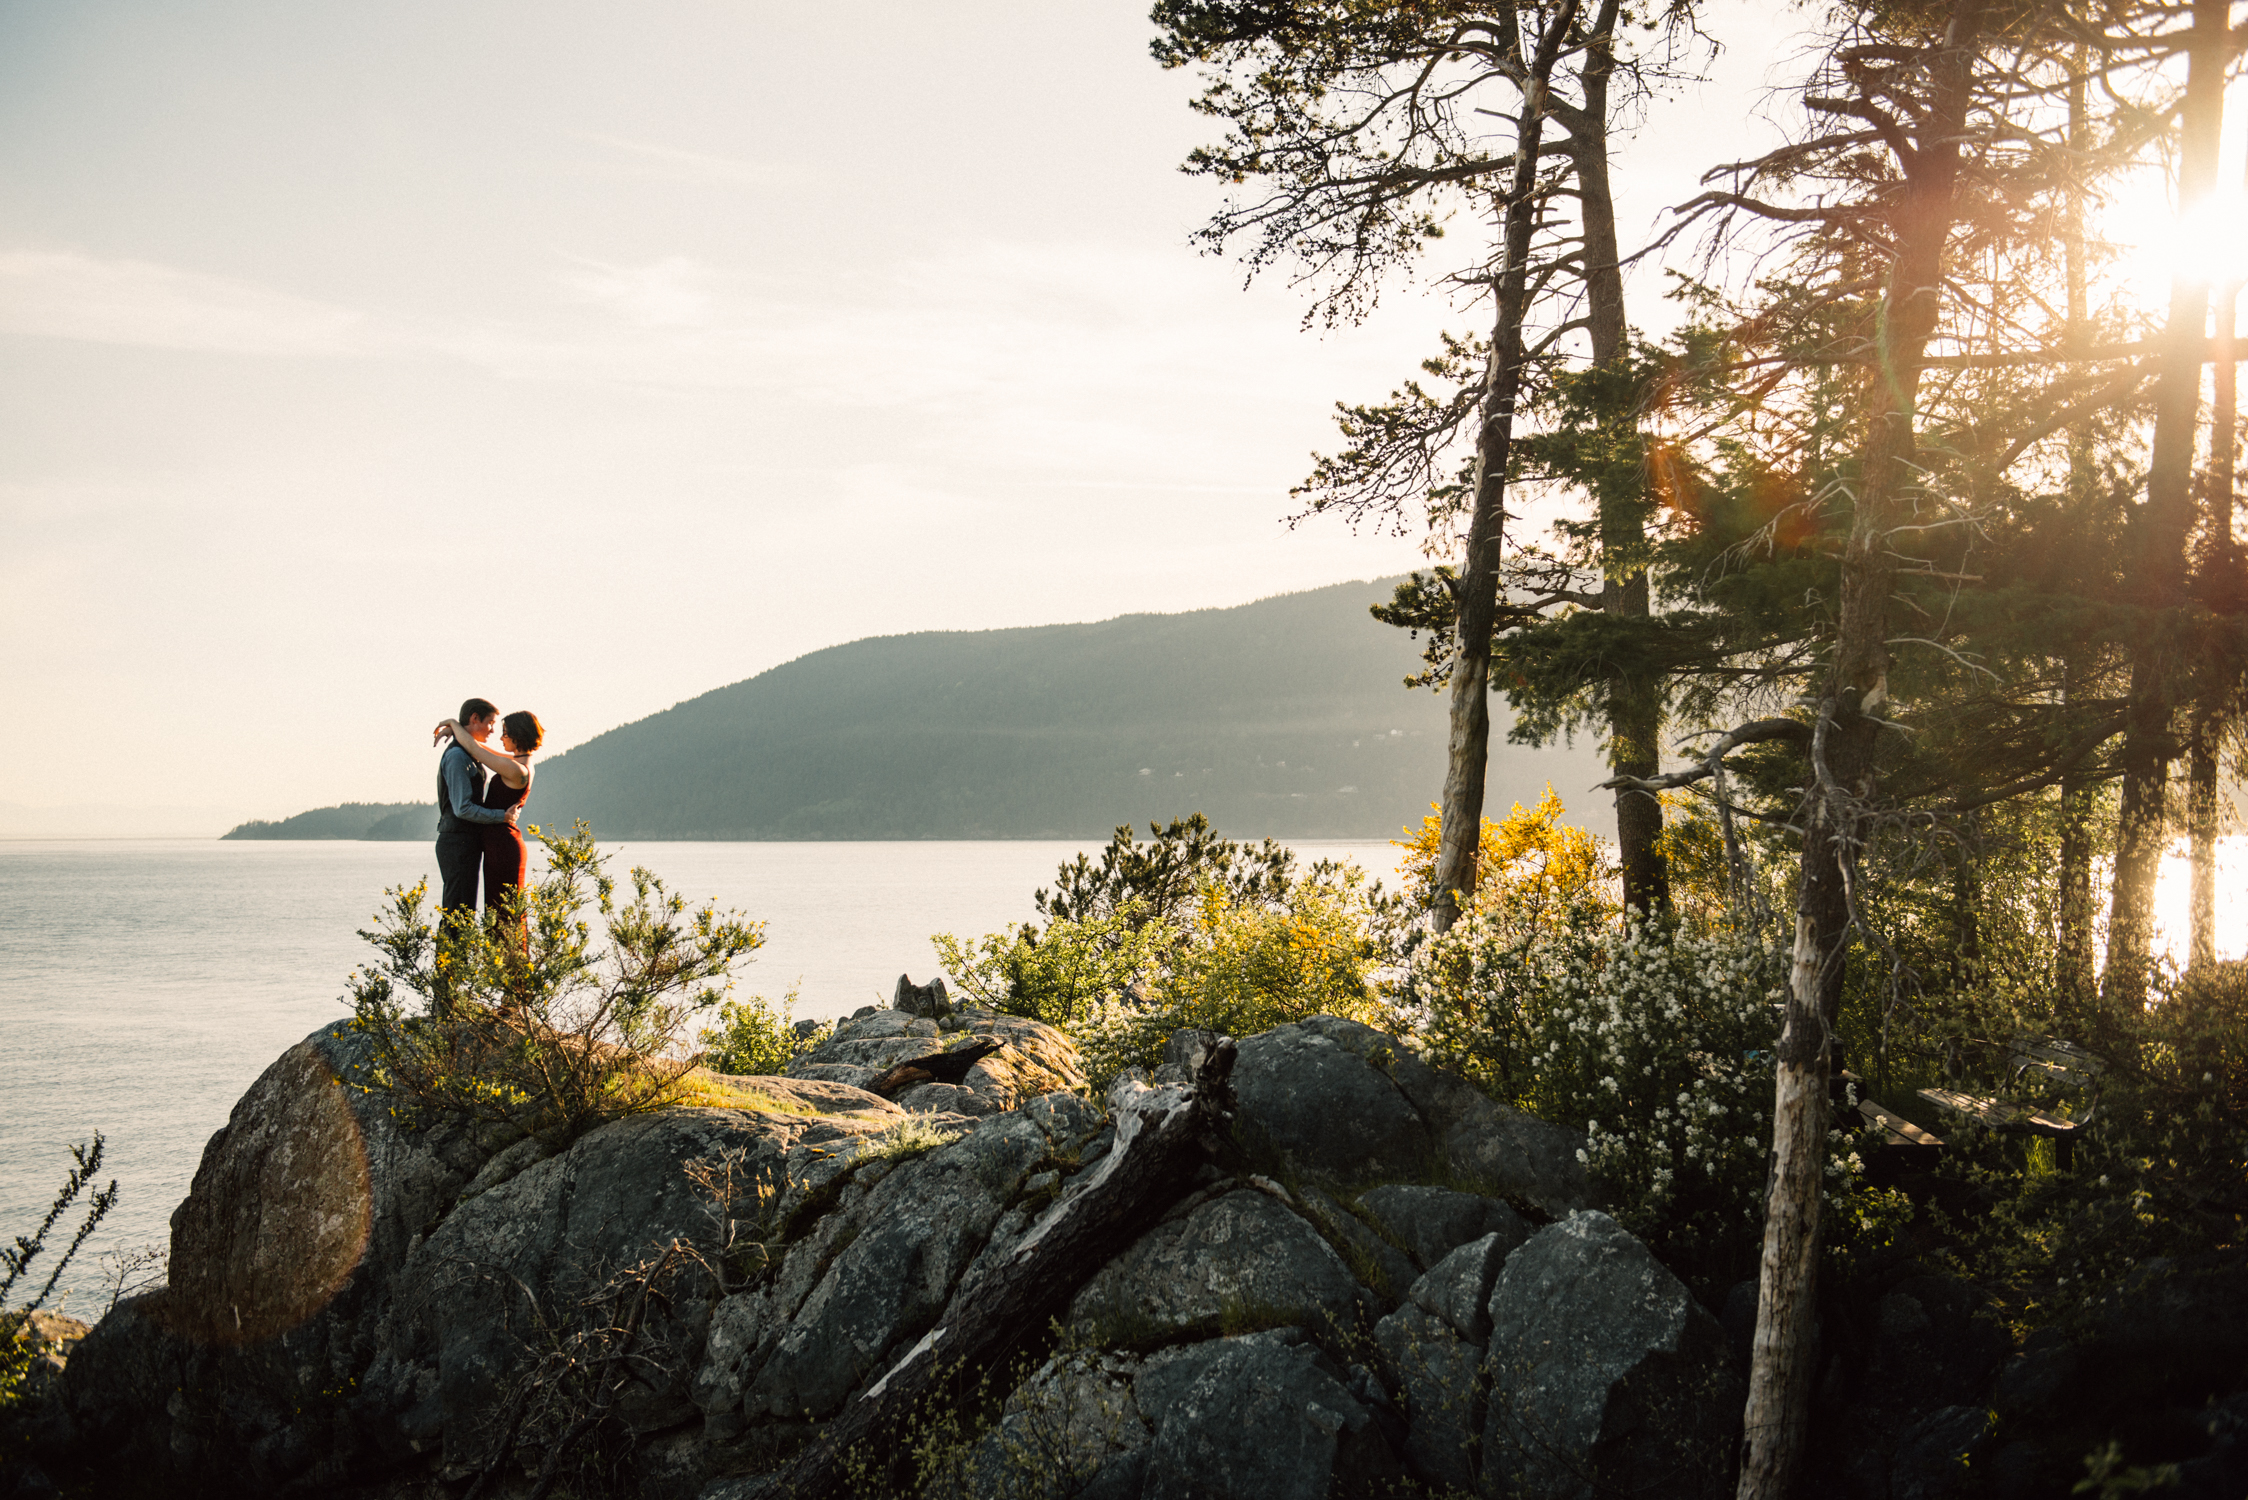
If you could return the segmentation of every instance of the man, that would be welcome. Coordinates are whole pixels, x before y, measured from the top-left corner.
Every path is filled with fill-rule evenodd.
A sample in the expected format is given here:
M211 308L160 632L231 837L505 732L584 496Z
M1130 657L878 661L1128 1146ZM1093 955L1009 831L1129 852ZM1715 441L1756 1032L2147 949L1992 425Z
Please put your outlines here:
M477 825L505 823L512 819L515 809L490 809L481 805L487 772L457 741L441 733L446 746L440 761L437 790L439 818L435 852L441 881L441 920L449 920L455 911L465 912L472 920L477 906L479 868L483 857L483 840ZM488 741L498 721L498 709L485 699L472 697L462 704L457 720L480 744Z

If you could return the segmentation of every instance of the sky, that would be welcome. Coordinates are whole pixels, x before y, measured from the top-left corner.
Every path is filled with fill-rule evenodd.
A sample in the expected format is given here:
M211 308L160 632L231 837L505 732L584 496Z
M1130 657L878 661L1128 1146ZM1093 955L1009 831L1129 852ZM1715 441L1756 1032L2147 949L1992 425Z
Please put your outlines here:
M1193 78L1152 64L1143 3L616 4L453 0L346 6L244 0L7 0L0 12L0 691L17 729L0 747L0 836L200 835L334 801L426 798L429 727L471 693L540 713L553 751L821 647L874 634L1001 627L1223 605L1416 566L1416 543L1321 520L1290 528L1288 491L1331 440L1334 401L1379 399L1465 317L1428 286L1398 283L1364 327L1306 332L1303 295L1188 244L1222 194L1176 165L1213 127L1187 110ZM1770 131L1752 115L1798 24L1786 6L1734 4L1711 12L1726 53L1651 114L1620 166L1627 234L1690 194L1702 166ZM1660 326L1652 272L1635 281L1634 320Z

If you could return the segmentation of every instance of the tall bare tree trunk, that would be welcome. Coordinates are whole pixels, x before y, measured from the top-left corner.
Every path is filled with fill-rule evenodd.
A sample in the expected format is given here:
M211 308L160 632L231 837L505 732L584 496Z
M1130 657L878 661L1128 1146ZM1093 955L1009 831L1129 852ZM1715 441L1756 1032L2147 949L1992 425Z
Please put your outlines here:
M2156 419L2145 499L2134 518L2129 581L2131 597L2146 616L2135 643L2123 761L2124 775L2101 1001L2112 1014L2143 1006L2149 977L2154 887L2167 838L2166 789L2170 763L2177 750L2172 729L2171 683L2176 665L2167 660L2156 616L2183 602L2188 544L2194 519L2193 474L2209 297L2207 282L2173 277L2155 398ZM2180 130L2179 203L2181 213L2204 201L2214 185L2223 116L2223 73L2227 50L2229 0L2195 0L2188 78Z
M2219 748L2227 717L2219 704L2205 703L2196 708L2189 740L2189 780L2187 817L2191 856L2189 970L2202 970L2215 962L2216 847L2219 803ZM2236 572L2233 530L2235 477L2234 446L2238 418L2234 334L2239 284L2226 283L2215 299L2216 328L2211 431L2211 458L2207 482L2208 576L2214 592L2229 588Z
M1594 366L1608 365L1628 356L1628 329L1609 165L1610 85L1615 66L1614 33L1619 7L1617 0L1605 0L1593 25L1581 71L1582 115L1571 118L1570 152L1578 187L1582 229L1587 329ZM1613 795L1625 903L1634 911L1649 915L1670 911L1671 897L1661 842L1664 811L1651 793L1619 787ZM1661 690L1645 671L1627 670L1608 687L1609 764L1618 777L1652 778L1659 769ZM1638 554L1645 542L1640 495L1602 493L1597 497L1603 561ZM1613 617L1644 619L1650 612L1649 584L1643 567L1619 575L1611 567L1604 576L1601 608Z
M1890 533L1913 512L1915 413L1921 362L1941 309L1944 254L1956 212L1955 189L1979 40L1980 0L1959 0L1927 70L1929 99L1892 223L1894 248L1877 324L1875 360L1867 382L1868 419L1850 533L1843 555L1841 605L1831 671L1818 699L1788 999L1777 1059L1773 1150L1738 1500L1781 1500L1792 1492L1808 1425L1822 1180L1830 1118L1827 1087L1833 1026L1841 996L1851 908L1849 882L1876 788L1873 754L1880 726L1871 718L1887 700L1887 608L1895 571Z
M2081 1017L2097 994L2094 943L2095 904L2092 885L2094 789L2085 773L2073 769L2063 775L2060 793L2059 905L2059 937L2055 959L2055 988L2071 1013Z
M1560 6L1540 33L1537 54L1524 65L1523 97L1514 166L1503 211L1501 258L1495 285L1495 319L1480 415L1473 480L1473 502L1456 612L1457 649L1452 674L1447 771L1440 810L1441 836L1433 880L1435 925L1447 930L1476 886L1490 729L1489 680L1504 542L1507 467L1523 370L1523 323L1527 308L1529 262L1542 205L1539 179L1550 79L1576 7Z
M2097 994L2094 943L2095 901L2092 887L2094 787L2079 763L2065 771L2060 786L2060 839L2058 885L2058 940L2055 958L2055 988L2071 1014L2081 1019ZM2069 345L2080 349L2089 343L2088 292L2083 194L2081 187L2070 193L2065 258ZM2088 514L2097 481L2089 439L2079 431L2071 433L2068 449L2068 502L2073 515ZM2069 90L2069 144L2073 153L2089 149L2085 104L2087 51L2079 46ZM2079 698L2089 673L2084 663L2072 658L2064 664L2063 707Z

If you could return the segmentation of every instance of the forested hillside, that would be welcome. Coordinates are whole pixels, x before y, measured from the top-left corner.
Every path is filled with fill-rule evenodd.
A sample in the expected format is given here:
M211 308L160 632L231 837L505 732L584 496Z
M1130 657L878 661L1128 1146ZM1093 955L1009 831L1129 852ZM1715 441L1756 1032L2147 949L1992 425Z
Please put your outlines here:
M403 840L434 838L435 803L352 803L307 811L281 820L253 820L243 823L221 837L234 840Z
M1400 685L1418 661L1406 635L1369 619L1367 607L1387 597L1395 581L1344 584L1227 609L989 632L933 632L862 640L812 654L593 739L541 768L528 815L543 823L585 818L605 837L814 839L1070 837L1104 834L1117 824L1201 810L1227 833L1284 836L1390 836L1424 812L1443 784L1444 712L1439 698ZM1603 775L1592 755L1514 749L1493 758L1494 799L1535 798L1549 777L1568 799Z
M987 632L931 632L872 638L822 650L599 736L541 765L526 816L545 825L585 818L605 839L837 839L1070 837L1104 835L1117 824L1203 811L1229 835L1386 838L1423 814L1442 788L1446 719L1440 698L1401 686L1419 660L1406 634L1374 622L1366 611L1394 591L1395 579L1344 584L1226 609ZM1572 807L1594 802L1585 790L1605 774L1589 749L1540 750L1502 745L1491 762L1492 801L1535 800L1549 779ZM347 807L241 828L228 837L385 837L339 826Z

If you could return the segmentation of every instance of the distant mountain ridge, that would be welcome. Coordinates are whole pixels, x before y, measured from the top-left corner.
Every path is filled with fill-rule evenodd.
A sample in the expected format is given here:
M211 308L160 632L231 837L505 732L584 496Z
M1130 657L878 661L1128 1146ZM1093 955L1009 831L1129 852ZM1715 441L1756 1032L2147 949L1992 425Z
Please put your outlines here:
M654 840L988 839L1104 837L1115 825L1200 811L1229 836L1390 837L1423 815L1442 790L1447 722L1444 700L1400 685L1419 660L1411 640L1367 615L1396 581L1374 579L1270 598L1238 607L1040 627L873 637L821 650L598 736L539 766L525 818L564 826L583 817L602 838ZM1549 778L1578 814L1596 811L1583 789L1605 774L1592 752L1511 747L1494 735L1487 804L1534 801ZM229 837L372 837L373 833L237 833Z
M435 838L436 806L432 803L349 803L308 811L282 820L252 820L238 826L220 837L232 840L366 840L405 841Z

